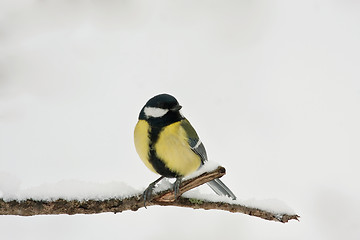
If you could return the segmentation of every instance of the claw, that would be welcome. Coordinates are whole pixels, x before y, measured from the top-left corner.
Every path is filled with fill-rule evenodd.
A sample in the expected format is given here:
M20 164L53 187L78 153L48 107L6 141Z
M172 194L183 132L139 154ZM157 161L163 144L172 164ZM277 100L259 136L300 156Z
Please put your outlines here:
M182 178L180 177L178 177L175 182L174 185L174 192L175 200L178 196L179 198L179 190L182 180Z
M155 188L155 186L158 182L164 178L163 176L159 178L153 182L149 184L149 185L145 190L143 193L144 205L145 208L147 208L146 206L146 202L149 200L151 200L152 193L154 188Z
M146 205L147 200L150 199L151 199L152 192L155 186L155 184L151 183L146 189L143 193L144 205L145 208L147 208Z

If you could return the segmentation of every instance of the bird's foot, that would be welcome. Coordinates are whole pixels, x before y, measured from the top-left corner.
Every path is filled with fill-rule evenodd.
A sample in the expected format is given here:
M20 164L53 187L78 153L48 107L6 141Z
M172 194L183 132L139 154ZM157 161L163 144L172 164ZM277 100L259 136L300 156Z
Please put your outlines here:
M146 202L151 200L152 193L154 188L155 188L155 186L159 181L163 179L163 177L160 177L160 178L150 184L149 185L145 190L143 193L144 205L145 208L147 208L146 206Z
M151 200L152 193L155 186L154 182L153 184L152 182L146 189L143 193L144 205L145 208L148 208L146 207L146 203L150 198Z
M182 180L182 179L180 176L179 179L178 177L174 183L174 194L176 200L179 196L179 190Z

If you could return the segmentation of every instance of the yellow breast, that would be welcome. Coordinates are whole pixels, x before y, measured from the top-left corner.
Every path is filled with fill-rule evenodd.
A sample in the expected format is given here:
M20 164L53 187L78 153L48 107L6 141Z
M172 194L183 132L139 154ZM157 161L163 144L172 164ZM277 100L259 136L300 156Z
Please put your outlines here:
M181 126L181 122L177 122L165 127L160 133L157 141L154 145L155 151L157 156L165 165L168 168L172 171L184 176L188 175L197 170L201 164L201 160L199 156L192 151L188 143L186 131ZM149 124L144 120L139 120L135 128L134 135L135 148L142 161L152 171L156 173L156 171L149 160L149 147L150 143L149 134Z
M134 133L134 141L136 150L140 158L148 168L152 171L156 173L155 169L153 167L149 161L149 124L144 120L139 120L137 124L136 125Z
M188 143L186 131L181 127L181 122L177 122L172 124L165 127L160 133L157 143L155 144L155 148L157 155L165 164L169 169L180 174L184 176L188 175L195 171L200 167L201 163L201 159L197 154L192 151Z

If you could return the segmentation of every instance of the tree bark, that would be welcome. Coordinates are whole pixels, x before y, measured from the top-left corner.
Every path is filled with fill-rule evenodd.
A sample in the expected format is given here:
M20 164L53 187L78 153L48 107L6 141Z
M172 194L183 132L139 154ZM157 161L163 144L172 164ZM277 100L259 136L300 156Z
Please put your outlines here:
M134 196L123 198L114 198L102 200L69 200L60 199L52 201L38 200L28 199L19 201L15 200L7 201L0 199L0 215L18 215L23 216L65 214L73 215L74 214L90 214L108 212L118 213L123 211L130 210L135 211L144 206L142 193ZM154 194L151 200L147 202L147 206L155 205L168 206L173 206L186 207L196 209L207 209L205 210L215 209L227 211L235 213L242 213L262 218L268 220L272 220L285 223L293 219L298 220L299 216L295 214L291 215L283 213L275 213L234 203L216 202L181 197L175 198L172 190L167 190ZM183 182L180 187L180 194L214 179L222 177L225 173L225 168L219 167L213 171L204 173L198 176Z

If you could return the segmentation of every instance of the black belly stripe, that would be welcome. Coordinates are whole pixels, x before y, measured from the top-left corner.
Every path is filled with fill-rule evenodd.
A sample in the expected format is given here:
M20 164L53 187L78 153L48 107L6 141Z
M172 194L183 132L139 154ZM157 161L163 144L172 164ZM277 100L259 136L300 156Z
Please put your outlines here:
M163 128L161 127L153 127L149 128L149 135L150 139L149 148L150 149L149 154L149 161L153 167L156 171L156 172L165 177L171 178L178 177L180 175L175 172L170 170L165 164L157 155L155 150L154 143L156 143L159 137L159 135Z

